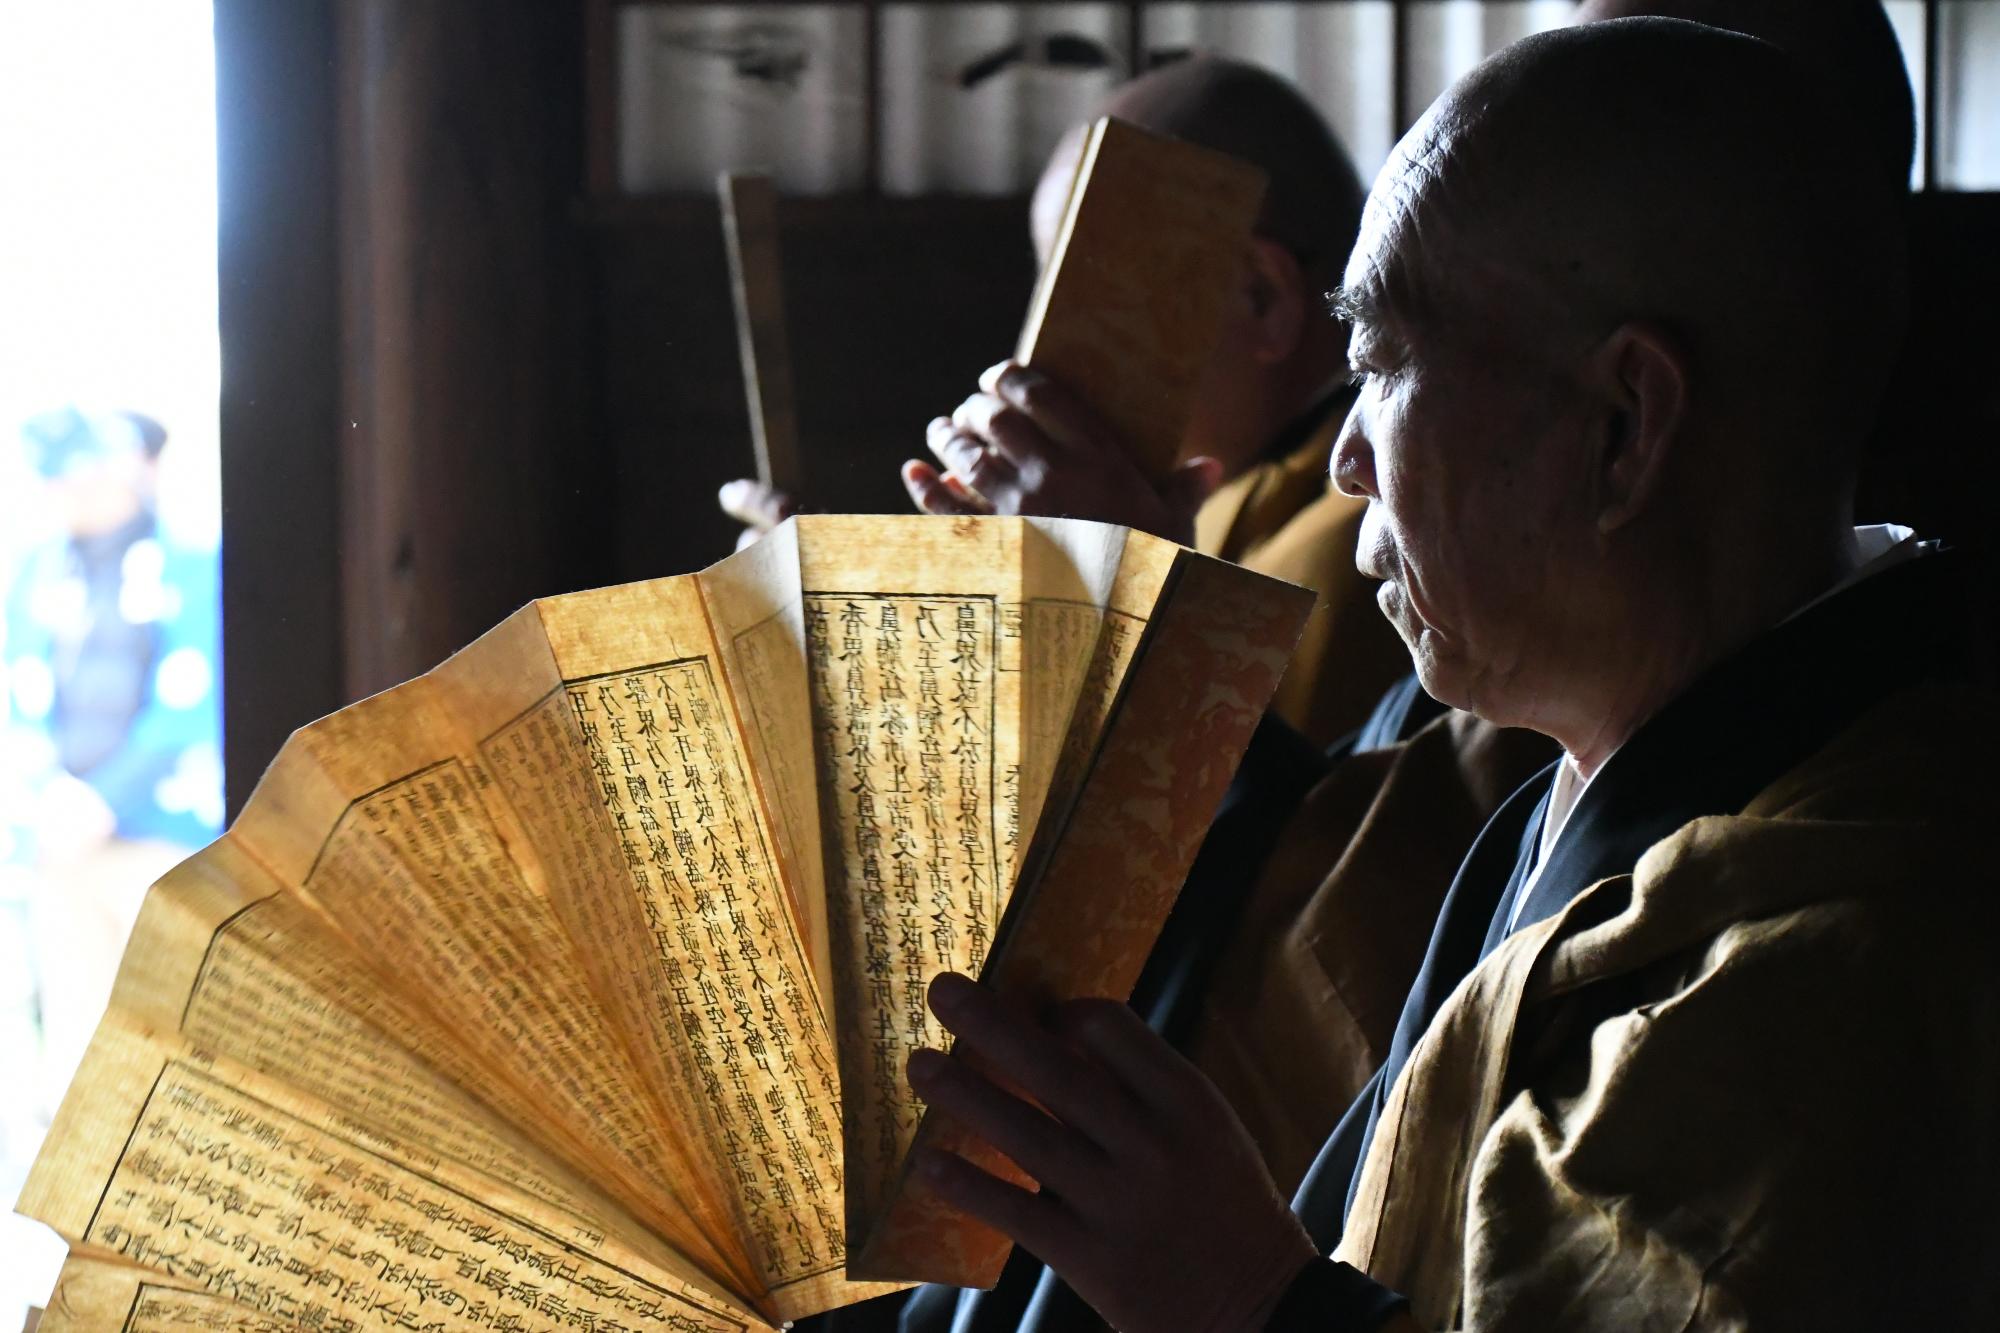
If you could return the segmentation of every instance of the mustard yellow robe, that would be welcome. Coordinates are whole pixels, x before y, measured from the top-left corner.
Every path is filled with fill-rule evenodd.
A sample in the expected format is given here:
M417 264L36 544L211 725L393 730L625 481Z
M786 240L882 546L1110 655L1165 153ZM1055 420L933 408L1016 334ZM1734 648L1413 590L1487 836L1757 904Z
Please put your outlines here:
M2000 1329L2000 860L1993 835L2000 824L2000 710L1987 694L1931 685L1892 697L1759 796L1740 816L1698 819L1650 849L1631 874L1596 883L1558 915L1510 936L1448 999L1389 1096L1337 1256L1408 1296L1423 1327L1489 1330Z
M1311 789L1275 840L1230 943L1219 960L1186 1052L1222 1090L1259 1147L1276 1184L1288 1195L1297 1187L1339 1119L1383 1060L1456 869L1482 826L1509 794L1560 754L1552 741L1455 711L1439 716L1402 744L1343 758Z

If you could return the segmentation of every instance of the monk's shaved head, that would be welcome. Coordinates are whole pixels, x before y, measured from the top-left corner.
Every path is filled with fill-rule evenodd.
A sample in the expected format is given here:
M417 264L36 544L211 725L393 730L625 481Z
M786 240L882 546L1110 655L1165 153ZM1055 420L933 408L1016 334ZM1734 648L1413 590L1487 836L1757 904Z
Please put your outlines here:
M1370 500L1358 560L1384 582L1383 607L1410 644L1426 689L1442 700L1559 738L1585 771L1702 666L1825 590L1851 566L1852 492L1862 444L1876 418L1904 319L1903 196L1873 155L1857 153L1806 64L1755 38L1677 19L1632 18L1562 28L1515 44L1457 83L1400 142L1372 191L1339 298L1354 327L1349 356L1365 386L1334 453L1335 483Z
M1350 305L1380 300L1418 322L1463 320L1472 310L1508 343L1592 339L1628 320L1655 322L1686 350L1710 406L1781 415L1835 467L1849 464L1875 412L1903 319L1903 254L1896 198L1871 161L1856 159L1828 132L1821 87L1793 60L1761 41L1674 19L1630 19L1550 32L1521 42L1492 59L1440 100L1398 148L1371 200Z
M1849 114L1856 151L1875 156L1892 187L1902 187L1909 181L1916 141L1915 103L1900 46L1881 0L1581 0L1573 18L1578 23L1644 16L1679 18L1767 40L1805 65L1830 87L1834 108Z

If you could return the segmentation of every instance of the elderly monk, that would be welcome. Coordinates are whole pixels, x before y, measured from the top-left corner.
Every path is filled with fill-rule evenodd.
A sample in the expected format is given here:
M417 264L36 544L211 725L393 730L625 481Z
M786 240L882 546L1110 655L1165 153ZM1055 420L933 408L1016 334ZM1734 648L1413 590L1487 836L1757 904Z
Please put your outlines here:
M1492 727L1459 710L1425 727L1414 678L1387 699L1354 753L1339 756L1279 833L1203 997L1199 1020L1180 1046L1229 1098L1283 1190L1294 1188L1356 1090L1381 1064L1452 873L1480 827L1510 792L1553 757L1553 742L1520 730ZM1914 133L1913 103L1899 47L1878 0L1590 0L1577 10L1577 21L1598 21L1648 9L1669 17L1728 19L1724 26L1769 40L1834 85L1834 96L1856 110L1856 150L1879 160L1888 187L1899 192L1908 178ZM1418 710L1399 719L1396 709L1408 702Z
M1385 1060L1453 873L1481 825L1513 790L1556 756L1554 743L1534 733L1494 726L1458 710L1432 720L1438 708L1411 679L1385 698L1362 732L1320 759L1275 726L1262 729L1135 995L1132 1007L1212 1079L1243 1123L1275 1183L1287 1193L1297 1185L1349 1103ZM1751 0L1726 7L1734 25L1788 44L1864 118L1854 150L1878 155L1892 187L1907 179L1913 129L1912 102L1894 35L1875 0ZM952 1298L927 1288L902 1320L905 1333L1072 1333L1104 1327L1076 1295L1044 1271L1031 1297L1022 1288L1033 1262L1019 1255L996 1292ZM1698 5L1705 0L1660 0L1664 9ZM1578 17L1607 17L1590 5Z
M1512 46L1454 87L1402 141L1376 185L1342 289L1365 387L1335 451L1335 481L1369 501L1361 554L1432 695L1496 721L1532 727L1560 741L1566 757L1497 812L1459 869L1385 1067L1335 1135L1318 1168L1348 1208L1315 1236L1285 1205L1222 1097L1119 1005L1086 1001L1032 1014L954 976L934 983L931 1003L958 1043L911 1059L912 1086L1040 1181L1030 1193L944 1154L917 1164L922 1180L1050 1262L1120 1330L1996 1327L2000 981L1991 965L2000 864L1987 827L2000 803L1991 763L2000 721L1973 593L1984 572L1907 534L1851 527L1853 477L1903 319L1901 211L1884 174L1845 149L1852 127L1800 68L1762 42L1675 20L1635 19L1563 29Z
M1345 371L1343 331L1323 317L1323 300L1353 239L1364 191L1346 154L1323 120L1294 87L1267 71L1218 57L1199 56L1154 71L1118 89L1100 110L1144 128L1227 152L1264 168L1271 183L1223 333L1201 382L1177 473L1157 491L1077 405L1083 428L1067 451L1046 451L1024 408L1054 395L1058 411L1070 405L1057 388L1005 363L990 370L954 418L932 422L929 443L953 475L917 461L904 465L904 481L916 505L930 513L1017 513L1065 515L1126 524L1192 544L1202 551L1317 590L1319 602L1272 706L1275 712L1321 746L1360 726L1384 687L1407 668L1399 642L1375 606L1373 585L1357 575L1352 558L1363 505L1328 488L1326 472L1334 436L1352 398ZM1038 258L1045 265L1052 252L1085 137L1078 126L1056 148L1032 196L1029 227ZM789 502L749 482L732 482L721 491L722 506L754 531L786 516Z

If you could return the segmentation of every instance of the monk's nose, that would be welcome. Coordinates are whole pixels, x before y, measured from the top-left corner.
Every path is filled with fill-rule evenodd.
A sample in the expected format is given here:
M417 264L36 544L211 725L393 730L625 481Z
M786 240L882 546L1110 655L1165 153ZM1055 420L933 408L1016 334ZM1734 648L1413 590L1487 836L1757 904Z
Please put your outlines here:
M1348 414L1330 459L1329 474L1332 486L1342 494L1354 498L1377 499L1377 483L1375 474L1373 450L1361 426L1358 403Z

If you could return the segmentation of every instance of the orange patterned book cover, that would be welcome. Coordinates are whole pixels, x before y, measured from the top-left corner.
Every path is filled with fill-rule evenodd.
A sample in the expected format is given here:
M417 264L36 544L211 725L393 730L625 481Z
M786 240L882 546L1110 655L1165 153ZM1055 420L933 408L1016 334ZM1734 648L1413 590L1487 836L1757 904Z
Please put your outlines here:
M1092 125L1053 253L1037 287L1015 358L1074 388L1098 409L1148 476L1164 477L1175 461L1192 410L1194 390L1215 347L1231 290L1242 278L1245 251L1267 187L1264 172L1227 155L1104 118Z

